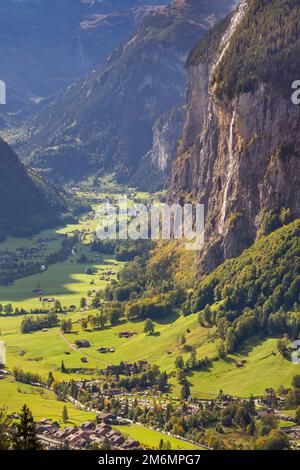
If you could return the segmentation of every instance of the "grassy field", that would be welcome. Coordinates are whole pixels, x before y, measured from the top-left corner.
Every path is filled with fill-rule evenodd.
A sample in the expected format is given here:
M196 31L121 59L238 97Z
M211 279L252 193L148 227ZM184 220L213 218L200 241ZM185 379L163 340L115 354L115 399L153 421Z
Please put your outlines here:
M151 430L140 425L136 424L134 424L127 426L114 426L115 429L128 436L135 440L137 440L143 445L150 448L158 449L161 438L165 442L169 441L172 450L195 450L200 449L200 447L176 438L169 436L157 431Z
M182 354L188 359L189 353L184 352L179 348L178 341L179 337L185 333L188 342L196 346L203 345L203 348L208 350L211 344L204 346L207 341L207 330L199 326L197 322L197 317L194 315L188 318L178 317L170 317L165 319L164 323L159 323L155 322L155 331L153 335L149 336L144 333L144 321L132 322L124 322L112 328L108 328L101 331L90 331L82 332L79 325L74 327L74 332L68 335L68 339L73 342L79 337L86 339L92 344L89 353L101 359L106 363L113 364L119 364L125 357L127 362L134 362L140 359L144 359L153 364L157 364L163 369L170 371L174 369L174 361L177 355ZM118 332L127 330L137 333L131 339L118 338ZM115 353L111 354L99 354L96 349L101 346L115 348ZM194 332L187 333L189 329Z
M282 385L290 388L293 376L300 373L300 365L292 363L284 359L279 353L277 349L277 339L270 338L265 340L254 339L245 344L244 349L238 354L229 356L227 361L220 361L214 362L213 366L208 372L196 372L188 378L191 385L192 395L196 397L210 398L217 395L221 389L226 393L242 397L248 397L252 394L255 395L263 395L266 388L271 387L275 389ZM246 362L243 367L239 368L236 365L236 361L240 362L244 359ZM175 385L173 393L178 396L179 389Z
M14 382L9 378L0 381L0 406L6 406L9 412L18 412L25 403L30 407L36 421L45 418L49 418L57 421L62 424L62 411L65 404L68 410L69 420L67 424L78 425L83 422L88 420L95 419L95 415L75 408L72 404L68 403L67 404L56 400L53 392L36 387L31 386Z
M97 274L92 276L86 274L87 264L77 263L76 259L68 259L67 261L51 265L45 272L23 278L18 280L10 287L0 286L0 303L4 304L10 303L15 307L23 307L29 311L33 308L42 308L41 301L32 291L39 285L44 292L44 296L54 297L59 300L63 306L68 306L73 304L78 306L81 297L87 297L88 290L97 290L105 288L108 282L100 279L100 274L105 276L105 272L112 271L116 274L120 268L121 264L116 262L110 257L105 256L104 263L89 263L88 266L92 266L98 270ZM115 276L111 274L110 278L113 279ZM90 285L93 279L94 284Z
M187 346L196 350L198 358L208 357L215 358L218 342L214 329L207 329L200 326L196 314L185 317L172 316L155 323L155 332L150 337L144 333L144 321L132 322L123 321L113 328L107 327L102 330L82 331L78 322L81 316L88 315L94 312L66 314L63 318L71 318L73 325L72 334L64 335L56 328L48 331L22 335L20 331L21 317L10 317L0 316L0 340L6 343L8 369L19 367L26 371L36 372L46 378L51 370L55 379L60 381L83 377L93 377L108 365L118 364L122 361L133 362L144 359L168 372L174 371L174 363L177 356L182 355L185 361L189 358L190 352L179 345L179 338L184 334L186 338ZM59 299L63 306L78 305L81 297L87 297L88 290L104 289L112 279L116 277L123 264L115 261L113 257L90 253L88 244L98 222L95 216L97 198L104 198L105 194L87 193L93 205L93 212L84 215L79 223L44 232L28 239L17 239L9 238L0 245L0 250L15 250L22 247L31 247L41 238L52 238L60 234L73 234L77 232L82 235L77 254L66 261L50 266L45 272L17 280L11 287L0 286L0 304L12 303L14 307L22 307L28 310L42 306L38 298L32 292L39 285L45 295ZM232 355L225 361L214 361L210 370L203 372L193 372L188 377L193 398L211 398L216 396L221 389L226 393L237 396L263 395L267 387L277 388L281 385L289 387L293 376L300 373L300 367L285 360L277 351L277 339L262 340L257 338L245 343L243 350L238 354ZM5 403L10 393L18 399L22 398L22 393L16 391L16 385L6 380L0 382L0 405ZM76 350L72 347L77 339L86 339L91 343L91 347L84 350ZM46 248L49 253L58 250L61 242L58 237L48 243ZM180 396L180 387L175 378L170 378L172 386L170 394L175 397ZM118 333L124 329L137 333L130 339L119 338ZM115 353L101 354L96 350L100 347L115 348ZM61 373L62 360L66 369L80 369L80 373ZM86 266L92 266L98 271L92 276L86 274ZM48 396L46 404L50 410L58 404ZM78 259L84 253L90 261L86 264L79 263ZM136 193L135 197L143 200L150 196L145 193ZM39 394L31 391L33 401L40 399ZM245 361L243 367L237 367L237 362ZM87 363L82 362L83 356L87 359ZM12 401L14 407L20 405ZM138 431L130 426L132 432Z
M84 353L72 350L62 337L59 330L55 328L45 332L41 331L25 335L20 333L20 324L23 317L15 318L13 317L9 318L0 318L1 333L0 339L6 343L7 358L7 367L11 370L15 367L21 368L25 371L31 371L37 373L46 378L51 370L56 380L69 380L74 377L78 378L78 374L63 374L60 369L63 360L67 368L81 368L86 369L86 375L89 377L94 375L94 371L105 367L105 363L97 360L89 359L88 365L84 365L81 361ZM75 314L61 315L61 317L70 318L76 322L80 317L80 313L73 313Z
M62 360L67 369L81 368L87 376L92 376L109 364L117 364L124 360L132 362L144 359L150 363L159 365L161 369L170 372L174 369L175 358L180 355L187 359L190 353L182 350L178 343L178 338L185 333L188 345L196 347L198 357L215 357L217 342L214 338L214 331L198 326L196 314L188 317L170 318L164 323L155 323L155 335L147 336L143 331L145 322L124 322L112 328L108 327L100 331L83 331L77 323L73 323L73 333L64 336L56 329L23 335L19 331L21 318L0 318L1 340L7 344L7 367L11 369L17 366L25 370L37 372L46 377L50 370L58 381L70 378L75 374L63 374L60 370ZM210 398L216 396L221 389L226 393L238 396L262 395L267 387L277 388L281 385L290 386L293 376L300 373L300 365L291 363L282 358L276 347L277 340L272 338L265 340L255 339L248 343L239 354L229 356L228 360L213 362L212 368L206 372L194 372L188 377L193 397ZM91 344L91 348L74 352L68 343L74 344L76 339L87 339ZM172 387L171 396L180 396L180 387L175 379L171 378ZM134 337L127 339L119 338L118 333L123 330L129 330L137 333ZM96 351L101 346L115 348L115 353L101 354ZM74 313L66 316L77 322L82 314ZM235 362L246 361L243 367L238 368ZM88 363L82 364L81 358L87 355Z
M93 289L97 290L105 288L108 284L108 280L99 279L102 278L113 279L123 264L116 262L112 256L108 256L91 253L86 245L88 240L84 239L77 247L77 254L69 257L66 261L50 265L46 271L17 280L10 286L0 286L0 304L12 303L13 307L24 308L29 311L33 308L41 308L42 306L38 296L32 292L39 286L43 291L45 296L58 298L63 306L68 306L72 304L78 305L81 297L87 297L87 291ZM50 231L46 231L30 239L8 239L0 245L0 250L10 249L11 250L22 247L32 247L37 239L42 238L52 237L60 233L70 234L77 230L80 231L86 230L90 234L90 224L95 225L96 221L83 218L79 224L75 225L68 225L67 227ZM47 254L58 250L60 246L61 240L57 239L47 243L46 250ZM94 275L87 275L86 272L87 267L94 267L98 272ZM79 258L83 253L89 261L85 264L77 262ZM113 274L107 276L107 272L113 272Z
M283 428L291 426L296 426L296 423L292 421L288 421L280 420L278 422L278 426L279 428Z

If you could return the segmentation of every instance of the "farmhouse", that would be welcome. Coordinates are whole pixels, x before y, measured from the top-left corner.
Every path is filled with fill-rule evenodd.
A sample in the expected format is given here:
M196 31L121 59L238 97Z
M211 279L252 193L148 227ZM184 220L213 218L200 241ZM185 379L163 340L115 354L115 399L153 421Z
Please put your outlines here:
M85 422L81 425L81 429L86 430L94 430L95 428L96 427L94 422Z
M116 416L112 414L103 412L102 412L98 414L98 418L100 422L101 421L106 424L108 424L115 420L116 420Z
M130 331L121 331L118 336L120 337L118 338L125 338L127 339L132 337L137 334L137 333Z

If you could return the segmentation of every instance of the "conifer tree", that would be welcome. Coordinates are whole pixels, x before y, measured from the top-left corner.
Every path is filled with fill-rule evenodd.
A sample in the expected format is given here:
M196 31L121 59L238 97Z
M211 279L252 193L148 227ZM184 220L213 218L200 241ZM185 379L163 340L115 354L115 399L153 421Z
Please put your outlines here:
M13 437L13 446L14 450L40 450L42 447L37 437L36 426L34 421L33 416L28 406L25 404L21 409L19 421L16 425L16 430Z

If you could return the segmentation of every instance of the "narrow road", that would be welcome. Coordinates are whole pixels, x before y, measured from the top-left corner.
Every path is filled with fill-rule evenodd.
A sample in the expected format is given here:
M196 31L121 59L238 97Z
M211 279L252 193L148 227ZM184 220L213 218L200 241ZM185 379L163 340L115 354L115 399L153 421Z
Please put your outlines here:
M77 348L74 344L70 342L60 330L58 327L57 330L58 334L63 341L73 350L81 355L92 359L105 366L109 366L110 365L109 363L91 355L92 354L87 353L80 348Z

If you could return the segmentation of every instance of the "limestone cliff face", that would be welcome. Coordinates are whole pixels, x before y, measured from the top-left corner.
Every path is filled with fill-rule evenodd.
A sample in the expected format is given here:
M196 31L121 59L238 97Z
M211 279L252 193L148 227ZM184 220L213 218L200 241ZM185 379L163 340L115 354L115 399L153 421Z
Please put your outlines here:
M170 168L174 154L176 154L177 145L183 129L184 117L184 106L179 106L168 111L157 120L153 128L153 147L148 155L154 165L160 169L163 174L169 174Z
M279 207L289 208L293 216L299 216L300 210L300 106L296 106L291 102L290 83L287 83L288 94L262 81L251 91L238 93L233 97L220 97L212 83L213 75L219 62L226 59L226 50L234 37L234 33L243 20L252 2L242 1L238 9L219 30L218 47L212 57L198 63L190 63L187 111L182 140L178 155L173 166L169 186L169 198L174 201L192 200L205 204L206 214L205 247L199 255L199 272L210 271L226 259L237 256L248 246L254 242L264 214L271 209Z

